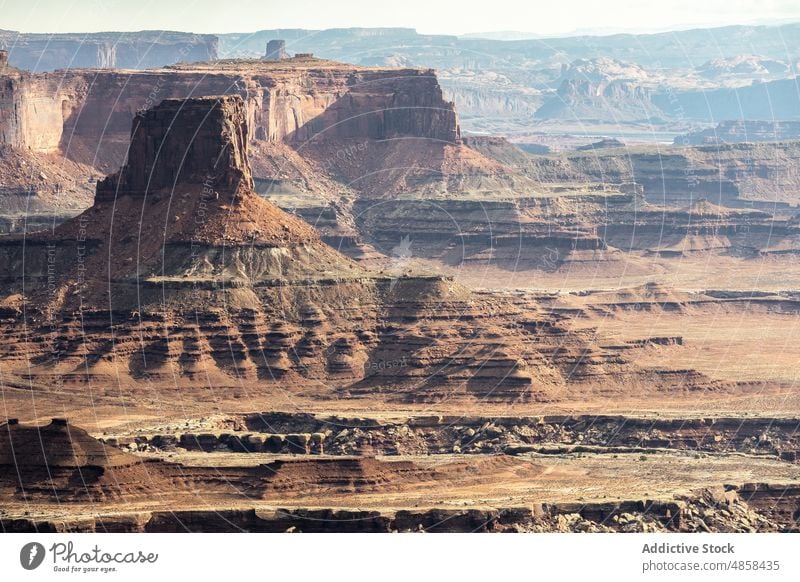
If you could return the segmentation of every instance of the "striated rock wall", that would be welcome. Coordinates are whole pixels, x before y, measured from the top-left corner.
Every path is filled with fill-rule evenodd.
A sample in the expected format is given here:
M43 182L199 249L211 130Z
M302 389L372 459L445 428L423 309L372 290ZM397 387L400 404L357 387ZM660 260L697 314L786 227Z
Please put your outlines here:
M47 74L35 76L8 67L5 71L0 68L0 145L22 148L29 148L38 152L57 152L63 132L64 109L69 110L69 105L62 102L74 93L72 82L63 83L59 77Z
M21 340L20 311L11 308L4 313L7 336L16 338L3 347L11 367L36 359L45 377L55 373L66 382L83 382L106 377L108 364L121 365L129 378L166 378L175 374L189 380L207 372L219 377L297 383L312 379L381 383L383 375L405 384L424 378L427 365L441 363L441 383L457 387L471 381L473 393L509 378L510 396L533 389L530 377L514 374L515 358L504 353L491 357L501 369L466 361L463 350L475 333L465 325L435 349L414 353L418 325L447 328L467 309L477 310L471 317L490 318L489 314L469 304L466 291L439 277L402 279L372 276L323 243L311 227L260 198L252 189L247 153L246 102L237 95L164 102L135 118L127 166L98 185L95 203L86 213L37 238L3 240L0 265L8 294L24 293L36 323L48 326L47 339L37 345ZM88 352L92 361L89 374L75 373ZM431 301L439 301L437 318L423 324L432 314ZM447 370L448 356L458 357L460 363ZM74 336L76 324L87 330L86 336ZM382 318L401 328L379 323ZM206 185L209 170L215 178ZM388 367L395 359L404 365ZM109 254L120 259L109 264Z
M258 61L238 61L200 66L183 66L144 72L94 71L71 70L59 75L28 75L20 73L2 77L2 143L42 151L60 150L71 159L91 164L105 170L115 170L124 161L130 123L138 110L152 107L165 98L184 98L197 96L235 94L242 96L245 102L250 142L275 142L284 140L299 144L311 139L335 140L349 138L384 139L403 136L423 137L453 143L461 137L453 104L444 99L433 71L416 69L386 70L367 69L312 60L291 64L269 63ZM15 118L11 113L13 103L18 111Z
M65 159L60 155L59 147L63 134L63 114L69 111L68 96L74 93L69 83L62 84L56 76L44 75L36 77L0 62L0 232L34 231L73 216L90 204L94 187L95 171L90 166Z
M153 108L165 99L217 95L237 95L243 98L247 135L259 192L286 208L292 208L321 230L326 241L355 245L358 240L346 190L352 189L334 180L337 163L353 153L361 154L377 141L411 137L438 144L439 150L460 140L458 120L453 104L445 99L433 72L425 69L379 69L358 67L303 57L278 62L256 61L226 61L141 71L85 70L33 74L11 68L0 72L0 145L35 153L45 153L66 157L70 164L86 165L73 179L86 185L88 167L106 174L116 172L127 159L131 124L138 110ZM310 140L323 145L327 158L315 163L306 156ZM9 230L20 230L16 216L1 217ZM16 190L25 191L28 184L14 184ZM77 206L84 209L88 204L82 199Z
M359 157L358 175L373 171L363 166L376 163L409 166L442 158L442 151L461 140L458 120L453 103L446 100L432 70L363 68L304 57L275 62L257 61L231 61L177 66L146 71L72 70L56 74L32 74L12 69L0 75L0 144L35 153L46 152L86 166L73 179L86 185L86 167L108 175L119 169L128 155L131 122L139 110L153 108L165 99L218 95L237 95L243 98L247 134L258 192L282 207L297 213L319 229L325 241L354 248L360 243L351 209L356 189L342 183L342 163L354 156ZM405 160L388 161L379 142L392 145L391 151L406 149ZM21 230L17 216L0 216L7 230ZM428 144L424 152L411 142L393 138L415 138ZM322 154L317 160L311 155L311 141ZM369 185L373 189L391 192L392 186ZM25 191L27 184L15 184L15 190ZM83 198L76 207L89 206Z
M800 183L798 169L800 141L787 142L718 144L687 147L650 147L600 148L582 152L575 151L539 156L529 156L524 160L508 158L508 162L533 179L545 184L582 183L589 181L611 186L635 182L643 187L646 201L655 204L684 206L705 197L716 204L762 208L767 211L786 210L786 206L800 204ZM482 146L481 150L493 157L507 154L508 147L496 152Z

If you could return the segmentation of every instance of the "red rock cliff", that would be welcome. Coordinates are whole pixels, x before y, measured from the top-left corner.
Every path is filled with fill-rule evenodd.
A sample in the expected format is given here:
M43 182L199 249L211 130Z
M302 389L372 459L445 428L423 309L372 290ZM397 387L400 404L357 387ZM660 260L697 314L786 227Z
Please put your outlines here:
M434 73L429 70L407 69L371 69L311 59L294 62L232 61L177 66L149 71L125 71L71 70L59 75L57 84L48 74L26 75L0 75L0 82L5 87L13 80L3 97L4 102L17 102L24 109L36 106L37 115L21 115L13 130L0 133L3 142L40 151L60 150L70 159L92 164L103 170L112 171L120 167L124 160L128 142L130 124L137 111L151 108L164 99L214 95L238 94L244 99L250 142L305 141L312 139L423 137L452 143L461 139L454 104L445 100Z

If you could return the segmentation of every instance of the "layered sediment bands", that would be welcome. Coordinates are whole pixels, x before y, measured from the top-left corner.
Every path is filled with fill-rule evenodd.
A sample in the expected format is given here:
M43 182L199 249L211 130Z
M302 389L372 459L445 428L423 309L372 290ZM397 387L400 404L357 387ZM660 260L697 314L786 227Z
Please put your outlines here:
M492 263L517 268L552 267L574 250L600 250L606 247L597 224L591 220L605 218L607 210L618 204L631 205L632 197L626 195L593 197L582 193L570 198L535 198L508 200L397 200L374 204L363 203L358 207L361 227L366 239L387 255L396 257L405 251L409 256L438 258L451 265Z
M260 501L282 502L311 495L337 495L381 493L427 487L438 481L451 481L474 486L512 474L516 477L533 477L544 472L543 468L533 463L504 456L487 457L476 462L453 462L427 467L420 466L410 461L389 462L368 458L347 458L275 460L255 466L239 465L209 468L141 458L107 446L88 435L83 429L69 425L65 419L54 419L50 425L42 426L21 425L12 419L0 427L3 439L0 443L0 487L11 502L20 500L36 504L98 502L125 504L148 495L157 495L173 501L189 496L193 488L201 488L212 503L248 499L253 503Z
M411 199L432 200L461 198L511 198L515 193L529 191L534 185L528 178L460 143L450 143L420 135L398 140L355 142L351 140L344 142L316 139L298 150L360 193L361 200Z
M2 321L4 370L36 385L114 382L133 391L141 380L189 385L201 379L216 386L252 381L331 398L375 399L411 404L448 401L544 403L577 398L603 384L606 394L633 389L643 394L668 393L673 389L720 390L729 388L690 370L642 369L631 362L630 348L594 346L590 331L569 331L562 314L551 315L526 298L473 293L443 276L412 276L405 272L370 273L323 243L309 225L254 194L248 152L247 103L238 96L165 101L135 118L127 165L98 184L94 205L81 215L40 236L3 240L0 269L6 288ZM509 211L517 221L530 224L533 239L594 248L602 244L590 229L578 243L571 233L554 234L543 216L522 205L497 205L498 217ZM577 207L595 209L597 203L581 200ZM471 229L480 244L489 233Z
M470 455L443 461L420 460L419 455L393 460L366 457L276 457L263 454L264 463L249 463L249 455L229 455L223 464L174 463L122 452L97 440L62 418L43 426L24 425L11 418L0 429L0 487L6 500L0 526L3 532L54 531L201 532L226 531L343 531L362 532L393 531L594 531L647 532L670 531L797 531L798 489L794 482L713 486L661 498L561 501L504 495L541 483L563 488L563 479L580 475L546 463L546 456ZM386 429L390 423L368 419L265 413L245 416L244 423L271 428L349 426L349 431ZM413 499L435 490L444 499L483 487L508 504L483 503L481 507L455 508L425 504L420 508L396 507L390 500ZM541 417L537 425L561 427L582 434L590 434L591 422L613 430L620 417ZM455 420L442 417L418 417L406 420L404 433L420 429L444 431ZM484 419L457 419L475 431L497 433L517 419ZM733 424L727 419L683 421L689 431L711 427L727 431ZM675 421L654 420L661 430L675 431ZM787 423L773 420L769 429L786 433ZM286 438L296 444L310 442L299 432ZM629 419L635 427L643 427L646 419ZM203 492L202 508L196 501L197 491Z
M291 498L303 498L310 494L335 495L378 492L383 493L425 488L436 482L452 482L468 487L501 480L503 475L512 475L523 478L534 478L544 472L545 468L530 462L505 456L488 456L468 461L455 460L433 466L424 466L409 460L387 461L370 458L333 458L325 459L309 458L274 461L259 468L268 474L266 486L262 498L267 501L284 502Z
M500 237L510 232L519 239L520 222L515 215L515 199L536 193L536 184L524 175L460 143L452 143L423 136L412 136L397 140L348 140L344 142L316 138L297 151L318 166L326 168L330 174L355 192L354 221L360 237L386 256L397 257L399 253L408 252L416 256L435 256L437 252L463 241L470 243L473 237L481 250L485 250L496 220ZM404 241L409 242L408 248L401 248Z
M55 419L47 426L29 426L10 421L0 427L0 488L15 490L15 495L30 499L45 498L55 502L129 500L143 498L168 487L169 480L161 469L164 464L158 461L149 462L100 443L79 427L71 426L63 419Z
M760 206L765 210L785 209L784 204L796 205L800 199L800 185L797 181L798 142L778 142L774 143L747 143L661 148L657 151L646 147L638 147L534 156L522 166L526 174L543 183L579 182L589 180L609 185L634 182L643 186L646 200L651 203L684 206L705 197L715 203L731 206Z
M631 253L668 257L710 253L746 258L795 252L798 232L796 220L786 213L787 205L763 202L765 210L724 205L745 206L743 200L729 199L718 204L701 197L696 189L686 193L685 200L676 198L665 205L647 202L647 188L637 183L623 181L637 176L621 172L602 176L606 184L583 184L578 177L584 170L551 169L536 178L537 186L525 185L524 180L516 182L519 187L507 190L497 189L494 195L466 190L459 196L437 198L400 195L390 200L375 201L362 199L355 205L359 228L366 240L389 257L411 256L437 259L449 265L493 265L511 270L540 269L553 272L566 263L619 260ZM499 142L468 140L472 147L479 147L508 167L525 163L524 154ZM535 163L548 165L552 160Z
M401 249L409 255L440 259L449 265L492 264L505 268L554 270L566 261L580 261L581 251L615 251L641 251L667 256L711 251L728 252L747 257L793 247L798 231L792 220L775 220L766 212L728 209L702 201L683 209L659 207L642 202L640 193L598 189L582 190L508 200L398 200L375 204L358 205L361 228L367 239L387 255L397 256L403 240L407 248Z
M520 308L486 298L471 298L463 289L443 290L454 283L439 279L406 278L398 281L362 279L297 284L263 280L253 288L246 280L199 279L189 283L182 278L115 285L114 305L130 304L129 310L85 310L79 315L56 311L55 327L50 328L52 313L12 302L4 312L5 368L44 383L54 376L67 383L146 379L166 382L216 379L222 385L237 378L268 383L279 381L283 387L301 386L313 379L336 388L338 397L375 398L404 402L432 402L457 399L509 402L553 401L581 391L583 383L614 382L615 372L646 378L614 350L592 350L581 336L572 336L546 316L532 317ZM689 380L696 387L711 386L702 376ZM322 395L332 388L318 387ZM42 335L32 333L43 325Z
M800 122L794 121L735 120L727 120L719 123L716 127L693 131L673 138L675 145L696 145L728 143L792 141L800 138Z
M216 36L166 31L145 31L125 33L110 32L71 34L34 34L11 31L0 31L0 47L9 51L9 61L12 66L33 71L51 71L57 69L84 68L108 68L141 69L172 64L178 62L209 61L217 58L218 40Z
M379 397L404 402L425 402L453 398L526 402L559 399L569 383L593 382L626 365L626 374L642 375L614 352L592 350L580 334L570 335L549 316L503 298L474 295L446 277L393 273L371 274L325 244L308 224L255 195L248 159L247 103L238 96L163 101L159 106L136 115L127 163L121 170L98 183L95 204L83 214L38 237L4 239L0 256L7 297L4 303L4 367L37 383L58 380L67 383L119 380L126 384L142 380L190 382L203 377L222 383L245 380L275 382L291 388L319 380L317 391L328 396Z
M662 256L682 256L700 253L714 253L749 258L788 251L795 247L799 232L795 220L790 218L777 218L767 212L752 209L724 207L714 204L705 199L700 199L684 208L662 207L646 204L619 212L610 212L601 218L598 230L607 246L629 251L634 250Z
M492 263L502 268L556 270L565 262L621 259L623 254L632 251L668 256L712 252L744 257L790 251L796 247L796 224L788 217L773 218L772 213L789 209L784 203L767 202L778 182L779 163L764 157L765 166L759 168L749 152L728 152L722 174L708 151L682 149L656 155L612 149L599 155L581 153L556 156L529 156L502 139L467 138L464 145L441 147L426 140L414 141L413 153L403 144L366 142L348 149L348 155L336 159L333 143L311 143L300 152L314 160L335 160L334 169L358 195L354 208L357 227L364 240L389 257L409 256L438 259L449 265ZM726 206L746 206L738 191L727 196L727 185L746 183L760 192L761 202L752 201L769 212L746 208L732 209ZM791 145L786 145L783 156L791 156ZM668 194L658 197L656 186Z
M369 299L364 313L353 303L374 295L365 272L318 240L318 235L304 222L285 214L253 193L246 153L244 113L241 100L232 97L167 103L141 115L134 127L128 165L99 184L95 205L84 214L37 240L4 240L7 290L24 290L30 302L27 326L51 325L43 340L26 344L28 351L9 345L12 361L32 360L42 365L44 374L58 374L67 380L82 381L120 371L131 378L181 376L193 377L204 371L238 378L281 377L294 368L311 377L326 377L326 349L337 342L351 346L356 370L361 342L355 334L361 325L372 328ZM25 337L29 331L19 318L8 333ZM182 165L170 157L176 152L192 152ZM332 375L349 375L342 361ZM161 156L158 145L167 145L170 153ZM8 310L11 317L21 318L22 311ZM108 252L121 260L108 263ZM341 306L344 296L351 306ZM140 177L150 175L149 184Z

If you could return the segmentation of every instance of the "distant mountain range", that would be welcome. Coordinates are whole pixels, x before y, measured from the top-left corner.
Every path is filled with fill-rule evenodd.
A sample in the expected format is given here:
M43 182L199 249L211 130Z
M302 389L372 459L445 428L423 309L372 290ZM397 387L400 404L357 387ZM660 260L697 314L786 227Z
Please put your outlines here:
M715 123L727 119L794 119L800 117L800 97L794 79L800 59L800 23L764 26L736 26L647 34L623 34L553 38L529 38L527 33L507 32L456 36L420 34L408 28L301 30L266 30L244 34L219 35L220 57L260 56L268 39L285 39L288 51L313 52L318 56L351 63L376 66L432 67L437 70L445 91L457 103L466 131L501 132L524 131L540 120L622 124L634 122L669 126L691 122Z
M684 132L698 123L712 124L727 120L800 120L800 92L796 78L800 52L800 23L773 25L733 26L647 34L584 35L555 38L534 38L532 34L510 31L461 35L421 34L410 28L271 29L254 32L206 35L152 31L117 33L34 35L0 30L0 47L9 50L10 65L35 70L82 67L145 68L216 58L260 58L269 40L283 39L290 54L299 52L348 63L369 66L435 68L448 98L456 102L466 132L516 134L534 131L539 123L548 123L548 130L592 124L623 126L634 124L658 127L658 131Z
M530 38L519 40L499 40L472 36L426 35L407 28L356 28L319 30L289 29L264 30L252 33L218 34L220 41L219 52L221 57L258 56L263 55L266 41L273 38L285 39L289 50L301 52L315 52L324 57L353 62L359 59L381 57L395 52L419 60L413 64L440 68L467 67L471 64L498 62L508 65L541 65L604 57L633 62L643 67L666 68L691 68L715 59L735 57L744 54L756 54L783 61L796 61L800 56L800 23L770 26L737 26L648 34L619 34L604 36L574 36L558 38Z

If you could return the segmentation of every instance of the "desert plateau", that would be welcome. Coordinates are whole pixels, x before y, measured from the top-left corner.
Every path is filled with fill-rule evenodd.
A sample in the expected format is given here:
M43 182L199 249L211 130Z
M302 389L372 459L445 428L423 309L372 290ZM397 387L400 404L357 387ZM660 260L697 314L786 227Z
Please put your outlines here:
M518 39L424 34L405 28L274 29L251 33L134 32L48 35L0 30L0 532L800 532L800 101L797 83L800 25L783 23L651 34Z

